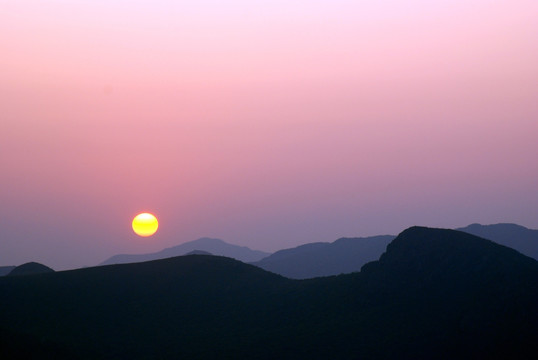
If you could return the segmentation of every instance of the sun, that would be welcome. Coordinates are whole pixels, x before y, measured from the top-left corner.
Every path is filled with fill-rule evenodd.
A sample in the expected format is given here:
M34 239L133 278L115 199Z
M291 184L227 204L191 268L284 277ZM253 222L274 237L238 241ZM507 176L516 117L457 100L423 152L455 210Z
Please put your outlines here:
M158 227L158 221L156 217L152 214L148 213L140 213L133 218L132 224L132 228L134 232L138 235L143 237L147 237L153 235L157 231Z

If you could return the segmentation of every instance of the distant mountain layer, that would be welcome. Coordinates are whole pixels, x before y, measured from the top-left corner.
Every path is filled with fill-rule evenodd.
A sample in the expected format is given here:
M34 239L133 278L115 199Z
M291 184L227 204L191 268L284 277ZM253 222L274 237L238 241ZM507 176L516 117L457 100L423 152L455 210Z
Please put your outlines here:
M16 266L0 266L0 276L4 276L6 275L13 270Z
M49 273L54 272L54 270L42 264L34 262L29 262L15 267L12 271L7 274L7 276L30 275L36 274Z
M488 239L502 245L510 247L522 253L523 254L538 260L538 230L534 230L515 224L501 224L487 225L473 224L464 228L456 229L458 230Z
M195 250L208 252L212 254L229 257L244 262L252 262L257 261L269 255L269 253L250 249L246 247L229 244L219 239L201 238L200 239L184 243L175 247L167 248L159 252L147 254L129 255L126 254L113 256L99 265L131 263L148 261L184 255Z
M377 259L384 252L387 245L396 237L387 235L385 236L379 236L363 238L342 238L330 243L311 243L289 249L281 250L259 261L252 264L272 272L294 279L304 279L325 276L335 275L360 271L361 267L366 263Z
M366 264L359 273L305 280L291 280L229 258L202 255L178 257L149 262L90 268L29 276L0 278L0 358L111 359L185 358L208 359L449 359L503 358L538 359L538 286L538 262L513 250L467 233L449 230L414 227L406 230L390 243L379 260Z

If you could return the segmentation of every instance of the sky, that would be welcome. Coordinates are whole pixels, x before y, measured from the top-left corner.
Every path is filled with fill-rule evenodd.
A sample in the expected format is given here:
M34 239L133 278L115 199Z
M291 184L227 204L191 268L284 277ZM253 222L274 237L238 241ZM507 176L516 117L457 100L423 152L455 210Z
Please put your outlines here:
M228 1L116 0L0 0L0 266L37 261L59 270L95 265L116 254L153 252L202 237L216 237L231 243L269 252L317 241L333 241L340 237L397 234L412 225L452 228L478 223L512 222L538 229L538 3L534 0L390 0ZM159 218L160 227L156 235L142 239L131 231L131 219L140 212L151 212Z

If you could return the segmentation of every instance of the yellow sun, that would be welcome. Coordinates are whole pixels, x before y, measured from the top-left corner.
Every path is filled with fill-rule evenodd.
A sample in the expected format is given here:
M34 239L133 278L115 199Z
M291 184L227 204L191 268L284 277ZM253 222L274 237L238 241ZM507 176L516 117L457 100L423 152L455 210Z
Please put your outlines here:
M136 215L132 222L132 227L134 232L138 235L143 237L147 237L153 235L157 231L158 227L158 223L157 219L153 214L147 213L143 213Z

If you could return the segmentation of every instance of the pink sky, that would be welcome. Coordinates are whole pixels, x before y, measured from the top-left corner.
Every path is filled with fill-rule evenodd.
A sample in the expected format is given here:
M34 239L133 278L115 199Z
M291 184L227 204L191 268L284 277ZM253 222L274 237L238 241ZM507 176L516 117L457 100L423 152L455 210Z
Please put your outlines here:
M21 1L0 1L0 266L35 261L60 269L96 264L117 253L152 252L204 236L217 237L234 244L270 251L314 241L333 241L339 237L395 234L412 225L458 227L474 223L514 222L538 229L538 2L532 0L472 1L195 1ZM150 238L135 237L130 228L131 217L142 211L154 212L162 222L158 233Z

